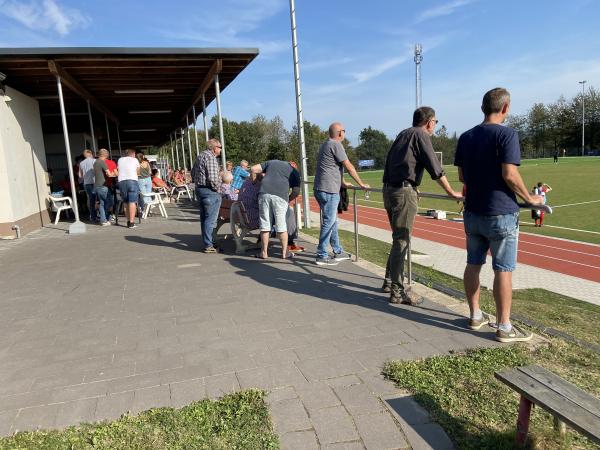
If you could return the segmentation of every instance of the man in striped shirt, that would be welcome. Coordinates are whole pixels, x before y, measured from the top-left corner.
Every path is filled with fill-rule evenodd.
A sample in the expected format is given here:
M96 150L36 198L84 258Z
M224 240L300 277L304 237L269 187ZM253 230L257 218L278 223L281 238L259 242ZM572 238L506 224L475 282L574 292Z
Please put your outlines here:
M219 164L217 158L221 152L221 143L216 139L210 139L207 143L207 150L203 151L197 158L192 169L192 180L195 184L196 196L199 203L200 220L202 236L204 246L203 253L217 253L212 240L213 229L216 225L222 198L219 191L221 181Z

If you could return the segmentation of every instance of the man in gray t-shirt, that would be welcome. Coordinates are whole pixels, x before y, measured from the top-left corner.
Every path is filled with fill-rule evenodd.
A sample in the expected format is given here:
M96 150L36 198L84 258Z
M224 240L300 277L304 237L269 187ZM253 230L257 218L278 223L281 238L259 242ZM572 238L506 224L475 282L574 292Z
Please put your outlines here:
M322 220L316 261L316 265L336 265L341 261L350 259L350 254L344 252L339 241L337 222L337 210L340 199L340 190L342 186L350 186L352 185L343 181L344 168L354 180L365 190L370 186L362 182L353 165L348 158L342 143L345 137L345 129L341 123L335 122L329 126L329 139L321 145L318 156L316 172L314 182L314 195L320 207ZM334 253L334 258L330 257L328 250L330 244Z

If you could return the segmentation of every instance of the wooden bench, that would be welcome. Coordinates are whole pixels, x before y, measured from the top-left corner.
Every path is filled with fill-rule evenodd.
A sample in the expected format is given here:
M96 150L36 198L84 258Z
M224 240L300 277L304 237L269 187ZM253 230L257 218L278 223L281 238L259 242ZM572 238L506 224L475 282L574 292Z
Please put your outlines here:
M590 439L597 444L600 444L600 400L583 391L570 383L537 365L513 368L495 372L495 377L516 391L521 395L517 423L517 430L516 441L518 445L524 445L526 441L532 404L537 404L554 416L554 425L561 435L565 433L567 425Z
M235 202L227 199L222 199L221 205L219 211L216 225L213 231L213 242L216 242L217 238L217 233L221 226L225 224L230 222L230 211L231 205ZM224 238L227 239L227 233Z

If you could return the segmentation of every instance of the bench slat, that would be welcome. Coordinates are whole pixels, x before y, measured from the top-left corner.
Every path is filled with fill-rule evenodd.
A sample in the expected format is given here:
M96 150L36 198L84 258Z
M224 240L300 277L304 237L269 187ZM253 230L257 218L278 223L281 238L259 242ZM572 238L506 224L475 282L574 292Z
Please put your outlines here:
M589 438L596 443L600 443L600 418L570 400L566 397L552 390L549 390L547 386L528 374L516 369L508 369L494 373L495 377L506 384L525 397L534 403L545 409L571 427Z
M574 403L587 410L600 419L600 401L594 397L572 384L540 366L534 365L516 368L520 371L530 376L546 386L551 390L566 397Z

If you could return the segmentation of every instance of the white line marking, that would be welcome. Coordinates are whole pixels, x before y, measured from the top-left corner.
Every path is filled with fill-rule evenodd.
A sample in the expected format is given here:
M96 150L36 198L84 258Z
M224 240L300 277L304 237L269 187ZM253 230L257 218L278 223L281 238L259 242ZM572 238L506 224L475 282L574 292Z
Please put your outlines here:
M199 267L203 265L200 263L189 263L191 264L186 264L178 265L177 268L184 268Z
M592 200L594 201L589 201L576 203L560 205L556 206L552 206L553 209L556 208L566 207L580 205L594 203L600 202L600 200Z

